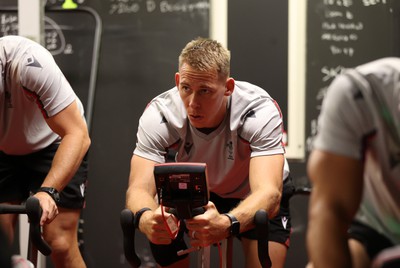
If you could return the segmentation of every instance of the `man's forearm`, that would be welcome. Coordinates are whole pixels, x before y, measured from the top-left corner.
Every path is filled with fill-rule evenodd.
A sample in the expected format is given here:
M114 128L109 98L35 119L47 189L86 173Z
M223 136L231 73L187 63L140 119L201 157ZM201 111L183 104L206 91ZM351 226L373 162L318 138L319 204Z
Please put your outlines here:
M256 212L260 209L265 209L268 213L269 218L273 217L277 214L279 210L279 206L281 198L281 192L277 190L268 190L268 192L264 191L258 191L251 194L246 198L235 208L231 211L238 219L241 224L241 232L251 229L254 225L254 217Z
M55 188L60 191L67 185L76 172L80 165L84 157L87 152L90 145L90 138L84 133L80 133L82 134L76 135L68 134L64 136L59 146L52 162L51 168L42 185Z
M134 186L130 186L127 191L126 200L126 207L134 212L136 212L141 209L147 207L153 210L155 210L158 206L153 196L147 192L141 189L135 188Z

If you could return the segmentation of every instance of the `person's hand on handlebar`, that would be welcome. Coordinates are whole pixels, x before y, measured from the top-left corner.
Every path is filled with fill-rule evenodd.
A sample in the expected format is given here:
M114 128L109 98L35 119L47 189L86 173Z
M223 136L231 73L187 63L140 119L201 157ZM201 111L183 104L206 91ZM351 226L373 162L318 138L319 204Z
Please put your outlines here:
M228 237L229 233L230 222L229 218L224 215L219 213L215 206L213 202L209 201L205 207L205 212L192 218L186 220L186 226L189 231L189 235L191 239L191 245L194 247L202 246L203 247L216 243Z
M149 210L143 213L140 218L139 225L139 230L146 235L146 236L152 243L157 244L170 244L175 237L174 237L179 228L177 219L174 215L167 212L165 208L163 213L160 206L154 211ZM168 222L170 225L167 226Z
M48 224L55 219L59 212L58 213L58 208L55 202L52 197L48 194L44 192L39 192L34 195L39 200L41 209L42 209L42 213L40 221L40 225L43 226L44 224Z

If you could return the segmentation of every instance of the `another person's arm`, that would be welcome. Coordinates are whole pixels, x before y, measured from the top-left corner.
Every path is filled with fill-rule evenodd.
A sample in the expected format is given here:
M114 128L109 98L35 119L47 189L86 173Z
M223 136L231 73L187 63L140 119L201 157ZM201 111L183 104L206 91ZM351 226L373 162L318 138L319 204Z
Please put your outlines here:
M337 77L331 84L326 94L318 120L318 133L313 143L313 151L308 160L308 175L312 183L313 187L309 205L309 219L307 235L307 245L310 261L315 268L344 267L351 267L351 261L347 238L347 230L360 205L363 188L363 168L362 155L366 145L363 141L368 133L372 133L373 124L366 108L360 98L353 97L358 94L354 84L345 74Z
M51 187L56 189L60 192L66 186L77 170L90 145L90 140L86 123L81 114L76 101L57 114L46 119L46 121L50 128L62 138L61 143L54 157L51 168L41 186L44 187ZM41 224L52 221L58 212L57 207L53 199L46 193L42 192L38 192L35 196L39 198L43 212L41 220Z
M329 153L319 150L315 150L311 155L308 162L308 173L313 185L309 208L309 218L307 236L307 246L310 260L314 268L344 267L351 267L351 261L347 238L347 230L359 206L361 200L363 184L363 171L362 162L356 159L337 155Z

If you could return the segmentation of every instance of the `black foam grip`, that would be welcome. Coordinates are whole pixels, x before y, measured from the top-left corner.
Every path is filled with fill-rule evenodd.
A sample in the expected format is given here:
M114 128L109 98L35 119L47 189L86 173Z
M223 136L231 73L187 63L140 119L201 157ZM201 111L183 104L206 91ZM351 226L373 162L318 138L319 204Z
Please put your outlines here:
M29 228L29 232L30 238L33 244L43 255L48 256L51 254L52 250L48 243L43 239L41 229L40 223L40 219L42 214L42 210L40 206L39 200L34 196L28 198L25 205L26 207L26 213L29 219L30 224Z
M205 212L205 208L203 207L198 207L193 209L192 210L192 217L196 217L195 216L203 214Z
M258 210L255 215L254 219L257 236L258 242L258 255L260 263L261 264L263 268L270 268L272 265L271 258L270 260L269 253L268 240L269 226L268 213L264 210Z
M134 215L132 211L128 209L124 209L121 213L120 218L120 222L123 233L123 241L124 253L125 257L129 263L133 268L137 268L141 265L141 261L139 257L137 256L135 248L135 232L134 219Z

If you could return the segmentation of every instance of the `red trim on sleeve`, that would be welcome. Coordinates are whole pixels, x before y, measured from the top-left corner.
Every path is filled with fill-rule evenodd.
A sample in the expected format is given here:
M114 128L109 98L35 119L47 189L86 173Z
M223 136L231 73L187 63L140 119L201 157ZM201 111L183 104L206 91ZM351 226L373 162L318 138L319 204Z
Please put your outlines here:
M40 101L40 96L35 92L23 86L21 87L24 89L24 93L31 97L35 100L35 102L40 110L44 118L49 118L47 111L44 108L44 106L41 100Z

